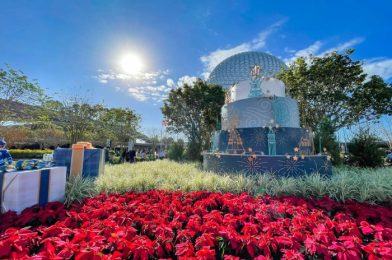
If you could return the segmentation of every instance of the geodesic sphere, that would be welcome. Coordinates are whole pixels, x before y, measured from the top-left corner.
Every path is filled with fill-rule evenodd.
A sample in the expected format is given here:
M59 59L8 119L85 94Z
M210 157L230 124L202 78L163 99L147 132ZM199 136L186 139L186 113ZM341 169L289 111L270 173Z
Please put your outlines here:
M273 77L279 72L283 69L287 68L286 64L275 56L266 53L260 52L251 51L237 54L227 58L217 65L211 73L208 79L208 83L220 85L226 88L232 85L240 82L246 80L250 79L250 74L251 68L255 65L260 65L261 69L261 76L268 77Z

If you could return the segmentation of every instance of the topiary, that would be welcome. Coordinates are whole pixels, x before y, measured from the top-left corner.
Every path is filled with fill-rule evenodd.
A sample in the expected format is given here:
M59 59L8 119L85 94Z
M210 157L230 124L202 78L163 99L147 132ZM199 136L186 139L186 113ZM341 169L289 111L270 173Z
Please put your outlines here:
M377 137L370 133L369 129L360 129L360 131L356 134L348 145L349 154L349 158L348 163L354 166L365 167L372 167L372 168L376 167L383 166L384 160L383 161L384 151L380 149L377 143L378 139Z

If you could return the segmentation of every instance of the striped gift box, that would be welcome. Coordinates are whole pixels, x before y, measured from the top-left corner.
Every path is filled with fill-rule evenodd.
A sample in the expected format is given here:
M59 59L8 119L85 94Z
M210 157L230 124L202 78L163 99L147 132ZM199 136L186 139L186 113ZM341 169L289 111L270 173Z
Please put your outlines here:
M17 171L1 173L0 176L0 186L1 190L0 197L1 212L5 212L9 210L15 211L19 213L28 207L38 204L43 207L48 202L59 201L63 201L65 196L66 176L66 167L53 167L51 168L47 168L35 170Z

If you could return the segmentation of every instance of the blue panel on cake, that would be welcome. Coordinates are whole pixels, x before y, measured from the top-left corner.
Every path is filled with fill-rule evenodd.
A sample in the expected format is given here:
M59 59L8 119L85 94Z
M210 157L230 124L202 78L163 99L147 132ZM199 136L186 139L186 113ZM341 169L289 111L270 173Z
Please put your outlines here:
M300 156L286 156L282 155L270 156L267 155L263 156L258 155L253 157L251 154L243 155L216 154L212 153L205 153L204 155L203 166L204 170L219 172L240 172L246 175L255 175L269 173L281 177L298 177L314 173L318 173L323 176L327 177L332 174L331 164L327 157L323 155L315 155L302 157Z

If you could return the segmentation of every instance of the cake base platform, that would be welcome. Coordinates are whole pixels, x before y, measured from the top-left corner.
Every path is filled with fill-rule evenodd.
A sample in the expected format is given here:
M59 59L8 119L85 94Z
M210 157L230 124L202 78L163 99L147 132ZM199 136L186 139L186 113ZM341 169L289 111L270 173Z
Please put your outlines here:
M203 155L203 169L207 171L213 171L219 173L239 172L246 175L255 175L269 173L281 177L299 177L315 173L328 177L332 174L332 169L331 164L326 155L312 155L303 157L299 156L273 155L275 156L265 155L237 154L227 154L205 153Z

